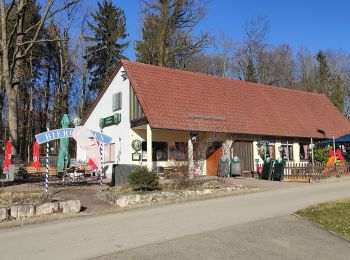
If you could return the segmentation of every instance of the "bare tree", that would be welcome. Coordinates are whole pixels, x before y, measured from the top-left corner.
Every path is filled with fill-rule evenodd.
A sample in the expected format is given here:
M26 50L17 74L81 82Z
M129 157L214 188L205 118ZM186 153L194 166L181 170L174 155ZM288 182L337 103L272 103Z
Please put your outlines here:
M198 36L194 36L193 31L196 26L204 16L205 12L205 4L201 4L204 1L194 0L145 0L143 13L146 15L142 31L143 35L143 39L136 42L137 59L142 62L162 66L185 68L190 57L199 52L207 45L208 39L208 33L203 33Z
M316 61L314 57L309 49L305 47L301 47L297 52L297 73L298 83L299 89L307 91L315 91L316 87L316 82L317 66Z
M22 67L24 61L28 56L34 45L46 41L57 41L60 39L43 39L39 37L42 30L46 22L56 14L61 11L78 2L78 0L74 0L54 10L52 8L55 1L53 0L48 0L47 4L39 21L35 24L26 29L24 25L26 15L27 7L29 4L29 0L13 0L7 5L4 0L0 0L1 32L1 52L2 50L1 61L2 65L1 70L2 79L5 87L9 105L9 121L10 135L14 145L13 150L13 154L18 154L18 115L17 100L20 90L19 86L20 86L23 75ZM15 19L10 15L11 12L15 12ZM11 30L9 24L13 25ZM9 50L13 47L13 51Z
M236 46L235 53L233 59L233 66L232 68L234 76L239 79L245 80L249 80L249 76L254 76L258 79L258 75L256 70L258 66L258 59L259 57L266 47L266 36L268 32L269 28L269 22L267 18L263 16L259 16L245 22L243 29L244 29L245 39L241 43Z
M293 87L295 83L296 66L295 62L293 58L293 54L292 50L290 46L286 44L283 44L276 47L269 46L259 53L258 58L257 72L259 81L261 83L283 87Z
M232 38L229 37L222 33L219 38L215 39L215 41L214 45L218 51L217 55L215 56L217 57L219 61L220 71L221 71L220 76L225 77L227 77L229 72L232 65L231 63L233 56L234 52L235 44Z

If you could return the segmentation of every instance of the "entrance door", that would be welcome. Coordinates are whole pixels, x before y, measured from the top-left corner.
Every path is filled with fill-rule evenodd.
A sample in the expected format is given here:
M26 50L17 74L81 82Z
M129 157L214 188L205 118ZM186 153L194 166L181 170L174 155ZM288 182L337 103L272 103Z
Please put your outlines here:
M206 168L207 176L217 176L218 172L219 160L222 154L222 146L215 148L214 152L213 152L207 157L206 162Z
M253 142L243 141L235 141L233 147L233 156L238 156L241 161L241 166L243 171L247 171L249 172L253 170L254 168L254 161L253 146Z

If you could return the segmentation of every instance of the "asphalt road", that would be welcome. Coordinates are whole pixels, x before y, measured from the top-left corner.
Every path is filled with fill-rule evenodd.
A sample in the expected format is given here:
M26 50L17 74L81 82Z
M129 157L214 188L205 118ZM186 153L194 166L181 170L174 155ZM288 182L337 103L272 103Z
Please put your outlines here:
M258 260L256 259L277 260L285 259L302 260L306 259L329 260L349 260L350 250L350 242L312 224L298 217L291 215L236 225L217 230L184 237L168 241L143 246L119 252L105 256L96 258L102 260L118 260L133 259L152 260L175 259L184 260L221 259Z
M126 250L186 237L197 234L228 229L247 223L254 223L261 220L280 217L289 215L297 210L310 205L326 201L350 197L350 180L340 182L304 185L292 188L253 193L244 195L207 200L182 203L158 207L145 208L94 216L82 217L60 222L54 222L0 231L0 254L2 259L84 259L94 257L112 255ZM303 239L302 233L299 240ZM164 259L168 257L164 254Z

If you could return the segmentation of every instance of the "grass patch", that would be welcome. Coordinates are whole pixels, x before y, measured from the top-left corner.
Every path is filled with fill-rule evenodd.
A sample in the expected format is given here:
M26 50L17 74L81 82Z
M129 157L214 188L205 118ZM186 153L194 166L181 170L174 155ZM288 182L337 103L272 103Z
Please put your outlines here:
M13 192L3 191L5 192L0 192L0 208L7 208L15 204L35 204L39 203L43 201L43 194L38 192Z
M323 203L300 210L295 213L302 217L323 227L328 230L335 232L337 234L350 240L350 198L345 200L335 201L331 202Z

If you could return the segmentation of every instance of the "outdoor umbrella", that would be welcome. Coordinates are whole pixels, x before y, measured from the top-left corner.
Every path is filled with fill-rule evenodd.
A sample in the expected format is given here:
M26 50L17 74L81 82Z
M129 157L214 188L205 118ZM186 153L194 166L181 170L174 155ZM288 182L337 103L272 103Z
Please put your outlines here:
M59 172L63 172L66 167L67 169L68 165L69 155L68 151L69 139L67 138L61 138L60 141L60 148L58 158L58 165L57 167ZM62 128L68 128L70 122L67 114L64 114L63 119L62 117L61 124Z
M12 142L13 141L9 140L6 145L5 150L5 160L3 168L4 168L3 172L6 173L8 173L8 169L11 165L11 156L12 146Z
M91 170L96 170L97 168L96 164L92 161L94 160L89 159L88 164L90 166Z
M334 138L330 139L324 141L321 141L320 144L332 144L333 142L338 143L350 143L350 134L346 134L348 135L344 135L334 139L332 139Z
M36 168L37 170L40 166L41 168L40 160L39 162L40 154L40 146L38 142L39 141L35 141L33 148L33 161L32 166Z

